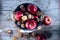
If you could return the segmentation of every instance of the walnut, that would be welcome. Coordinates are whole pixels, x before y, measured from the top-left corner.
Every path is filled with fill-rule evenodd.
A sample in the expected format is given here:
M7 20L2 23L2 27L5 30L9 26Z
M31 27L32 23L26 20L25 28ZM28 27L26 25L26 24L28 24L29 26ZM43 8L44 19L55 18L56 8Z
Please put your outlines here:
M17 40L17 37L15 36L11 39L13 40Z
M6 31L8 34L12 34L13 33L12 30L8 30Z
M24 21L27 20L27 16L22 16L22 20Z

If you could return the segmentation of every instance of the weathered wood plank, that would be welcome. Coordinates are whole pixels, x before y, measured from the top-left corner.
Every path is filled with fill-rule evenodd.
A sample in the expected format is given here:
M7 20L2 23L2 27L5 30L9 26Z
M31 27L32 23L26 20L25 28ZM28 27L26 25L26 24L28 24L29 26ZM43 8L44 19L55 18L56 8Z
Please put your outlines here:
M58 0L33 0L31 1L31 0L0 0L0 29L6 29L8 26L10 28L13 29L14 24L13 21L11 20L11 16L12 15L15 8L19 5L23 3L33 3L33 4L36 4L46 15L49 15L52 18L52 24L51 24L51 27L52 29L51 30L59 30L60 27L60 12L59 12L60 9L59 9L59 1ZM59 37L58 35L60 35L60 34L58 34L59 32L53 32L53 34L52 37L46 40L60 40L58 39ZM5 32L0 33L2 34L2 39L1 40L11 40L11 38L9 38L9 36L7 36L7 34L5 34L3 35L3 33L5 33ZM1 35L0 35L0 38L1 38ZM13 32L16 33L16 32ZM16 29L15 29L16 30ZM5 36L4 36L5 35Z

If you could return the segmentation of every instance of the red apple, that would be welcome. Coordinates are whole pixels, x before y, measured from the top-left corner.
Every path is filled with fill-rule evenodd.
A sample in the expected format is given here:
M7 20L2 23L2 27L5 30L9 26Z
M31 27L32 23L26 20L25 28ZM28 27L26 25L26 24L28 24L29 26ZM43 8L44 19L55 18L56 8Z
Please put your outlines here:
M41 34L37 35L37 40L46 40L46 36L44 34Z
M32 29L36 28L37 24L38 23L34 20L30 20L26 22L26 28L28 29Z
M14 16L17 21L20 21L22 16L23 16L23 13L19 11L17 11Z
M50 17L49 16L45 16L43 20L43 22L45 25L49 25L52 21Z
M37 6L33 5L34 4L29 4L27 8L27 9L31 14L35 14L37 11Z

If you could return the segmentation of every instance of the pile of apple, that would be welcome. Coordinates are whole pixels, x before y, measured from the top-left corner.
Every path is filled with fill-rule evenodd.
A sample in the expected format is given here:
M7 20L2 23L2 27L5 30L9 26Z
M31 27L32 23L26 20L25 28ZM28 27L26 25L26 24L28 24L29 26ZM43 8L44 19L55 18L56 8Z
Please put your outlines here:
M42 14L41 11L36 5L28 3L24 3L26 4L22 4L17 7L14 12L14 17L15 23L19 28L32 30L33 29L37 28L40 22L41 23L45 25L49 25L51 22L51 18L48 16L44 16L43 20L41 22L41 18Z

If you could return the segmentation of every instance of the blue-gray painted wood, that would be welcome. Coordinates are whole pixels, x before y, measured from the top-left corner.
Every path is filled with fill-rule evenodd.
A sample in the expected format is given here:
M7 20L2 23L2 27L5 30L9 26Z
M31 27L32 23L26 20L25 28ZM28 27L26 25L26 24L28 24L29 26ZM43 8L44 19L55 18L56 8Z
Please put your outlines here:
M48 30L52 30L51 32L52 32L53 34L52 34L52 37L46 40L59 40L59 37L60 37L60 31L57 31L60 30L60 12L59 11L60 11L60 7L59 7L59 0L0 0L0 30L3 30L3 32L0 33L0 40L12 40L12 37L10 37L4 32L6 29L12 29L14 31L15 34L17 31L16 31L16 28L14 28L14 23L11 18L13 17L11 16L13 13L14 10L19 5L23 3L33 3L33 4L36 4L42 10L42 12L44 12L46 15L49 15L52 18L52 22L50 26L51 28L48 29ZM14 34L13 36L16 35ZM55 30L54 32L53 30ZM13 28L14 28L14 29Z

